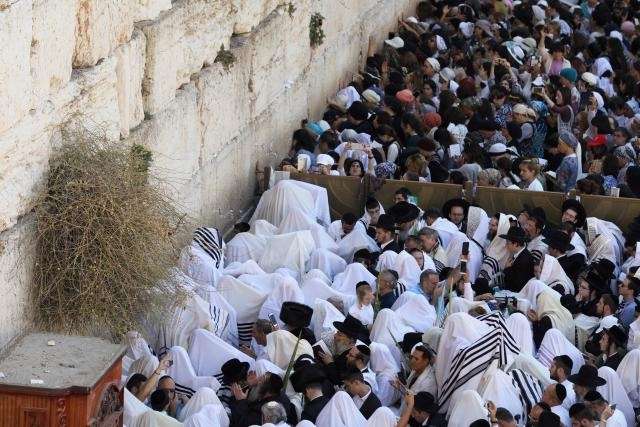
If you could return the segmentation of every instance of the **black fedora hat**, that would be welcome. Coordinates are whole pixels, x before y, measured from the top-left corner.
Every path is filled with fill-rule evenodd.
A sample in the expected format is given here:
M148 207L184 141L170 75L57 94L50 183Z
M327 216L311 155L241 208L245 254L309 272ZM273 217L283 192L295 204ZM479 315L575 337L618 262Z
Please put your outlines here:
M397 203L390 208L388 212L394 218L396 223L404 223L412 221L418 218L420 212L419 208L415 205L406 201L402 201Z
M395 221L394 217L389 214L381 214L375 226L377 228L381 228L388 231L395 232Z
M618 347L621 347L625 345L627 341L627 335L623 329L619 325L615 325L606 330L606 331L610 338L615 342Z
M468 211L469 207L469 203L465 200L461 198L454 198L445 202L442 208L442 214L444 218L449 219L450 213L452 208L457 206L458 207L462 207L464 211L464 215L466 218Z
M603 279L591 268L583 278L583 280L587 282L598 294L607 293L607 285Z
M561 252L566 252L574 249L574 246L570 243L571 239L569 235L562 230L554 229L549 232L547 237L543 238L543 242L550 247L558 250Z
M404 336L402 341L398 343L404 353L409 353L415 345L422 342L422 337L423 333L417 332L407 332Z
M509 241L524 244L529 240L526 235L525 230L518 226L511 226L506 234L502 234L498 236L502 238Z
M231 383L240 381L245 379L247 375L250 366L248 362L240 362L240 359L234 358L229 360L222 365L221 369L225 382Z
M438 410L438 406L433 395L429 392L421 391L416 394L414 400L414 409L431 414L435 414Z
M576 225L578 228L582 228L585 226L587 214L585 209L583 205L578 200L572 199L568 199L563 202L561 209L563 214L566 210L570 209L576 212Z
M571 383L587 387L597 387L606 384L606 380L598 376L598 371L595 366L587 365L583 365L579 370L578 374L569 375L567 378Z
M359 319L358 319L348 314L343 322L337 321L333 322L334 327L340 332L354 339L361 339L366 336L368 336L368 332L366 328Z
M295 391L299 393L304 393L305 388L308 384L317 383L321 383L327 378L323 370L317 366L312 364L313 365L306 365L300 368L295 370L291 375L291 383Z
M291 301L285 301L282 305L280 313L280 320L286 324L294 328L304 328L309 326L313 312L313 309L307 305Z

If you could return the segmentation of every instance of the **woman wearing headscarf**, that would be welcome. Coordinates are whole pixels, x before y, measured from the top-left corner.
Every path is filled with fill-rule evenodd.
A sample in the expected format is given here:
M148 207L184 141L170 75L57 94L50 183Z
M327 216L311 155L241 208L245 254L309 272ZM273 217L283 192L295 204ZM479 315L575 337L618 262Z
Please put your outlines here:
M565 131L559 133L558 138L558 149L564 156L559 167L556 171L556 186L559 191L566 193L575 188L578 176L578 171L580 160L577 158L576 151L579 145L578 141L572 133Z

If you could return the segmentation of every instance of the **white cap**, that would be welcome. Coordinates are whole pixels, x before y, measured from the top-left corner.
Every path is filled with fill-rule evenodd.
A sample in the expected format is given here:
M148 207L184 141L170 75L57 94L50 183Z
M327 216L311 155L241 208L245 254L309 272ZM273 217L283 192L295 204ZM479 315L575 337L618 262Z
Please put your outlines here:
M540 7L545 8L545 9L549 7L548 4L549 3L545 0L541 0L537 2L537 5Z
M503 143L496 143L492 145L491 145L488 151L490 155L501 155L506 153L507 152L507 148L505 144Z
M588 72L584 72L581 76L581 79L587 83L591 86L596 86L598 81L598 78L592 73Z
M327 154L319 154L316 159L316 163L319 165L323 165L327 166L332 167L335 163L334 159L329 155Z
M461 22L459 26L461 31L466 38L468 38L472 37L475 26L473 22Z
M374 104L378 104L379 103L381 99L379 95L374 91L370 89L366 89L362 94L362 97L367 101Z
M613 326L618 324L618 322L617 318L613 315L610 315L603 317L600 322L599 326L596 330L596 333L600 333L603 329L609 329Z
M440 75L443 79L447 81L451 81L455 79L455 73L452 68L446 67L440 71Z
M330 129L331 129L331 127L328 122L324 120L321 120L317 122L318 125L322 130L324 132Z
M439 72L440 70L440 64L438 60L434 58L430 57L425 60L431 65L431 67L436 71L434 72Z
M397 36L392 39L385 40L385 43L390 46L396 49L400 49L400 48L404 47L404 43L403 39L398 36Z

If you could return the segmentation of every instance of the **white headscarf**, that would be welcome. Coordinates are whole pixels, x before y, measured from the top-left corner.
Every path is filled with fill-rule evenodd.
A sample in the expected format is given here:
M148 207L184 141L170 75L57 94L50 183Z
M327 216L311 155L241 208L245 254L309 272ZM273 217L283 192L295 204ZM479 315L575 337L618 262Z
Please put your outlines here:
M184 427L229 427L229 419L223 406L216 404L207 404L198 412L190 416L184 423Z
M623 413L629 426L633 426L635 423L635 415L633 407L628 395L617 373L611 368L607 366L603 366L598 369L598 376L606 380L606 384L597 387L597 391L611 404L616 404L618 409Z
M456 396L455 403L452 407L450 414L448 425L455 426L468 426L473 422L480 419L489 420L489 413L483 400L479 394L474 390L465 390L460 392L458 396Z
M423 332L433 327L437 316L435 309L427 300L423 295L411 292L404 292L396 301L392 307L401 321L408 326L419 332Z
M577 373L580 367L585 364L584 358L581 352L557 329L552 328L546 332L540 346L537 357L540 362L548 368L553 363L553 358L562 355L567 355L573 360L572 374Z
M281 369L286 370L287 367L290 361L298 338L290 332L285 330L276 330L267 335L267 342L266 349L269 360ZM305 353L313 357L313 351L310 344L306 340L301 339L296 350L296 355L294 360Z
M219 405L222 409L222 404L215 391L207 387L202 387L192 396L179 413L178 418L179 421L183 422L188 418L198 413L207 405ZM226 412L222 410L227 426L229 422Z
M506 320L506 324L513 337L516 341L522 352L529 355L534 355L535 353L531 324L524 314L520 313L512 313Z
M574 285L570 278L566 274L563 268L555 257L548 255L544 255L543 267L540 276L540 280L547 284L550 288L560 283L564 289L566 294L575 294L575 290Z
M128 427L177 427L184 425L180 422L162 412L150 410L140 415L137 419L135 423Z
M338 91L335 98L342 98L346 99L346 110L356 101L360 101L361 97L357 91L353 86L348 86Z
M281 328L284 325L279 317L283 303L287 301L300 303L304 303L304 296L298 284L295 279L277 274L275 277L275 285L273 291L269 293L260 310L257 318L266 319L272 313L274 314Z
M408 287L416 286L419 285L421 270L415 258L404 250L397 255L393 269L399 274L399 281Z
M347 265L345 271L337 275L334 279L332 287L339 292L355 295L355 288L357 283L363 281L369 283L375 292L376 286L376 279L366 268L363 264L357 262Z
M315 217L315 201L313 196L310 191L300 186L298 181L290 180L281 180L272 188L264 192L260 199L252 217L250 221L252 225L258 220L263 219L278 227L287 215L292 209L297 208L301 210L310 217Z
M305 273L306 264L316 244L310 231L306 230L272 236L268 238L264 254L259 260L259 264L266 272L272 272L281 267L289 268L301 274Z
M640 407L640 349L633 349L623 358L616 371L631 402L633 407Z
M367 427L396 427L398 419L397 417L388 407L382 406L377 409L370 417L366 422Z
M333 335L336 331L333 322L338 321L344 321L345 317L334 305L327 301L316 297L313 307L313 312L311 320L311 326L313 329L314 335L317 339L321 339L328 334Z
M327 249L321 248L317 248L312 253L307 265L307 270L318 269L322 271L331 279L333 279L335 275L344 271L347 265L346 261L341 257L335 253Z
M258 236L249 232L242 232L235 235L226 245L225 253L227 262L230 264L235 262L244 263L250 260L259 260L262 256L264 252L266 244L266 237Z
M194 370L197 375L206 376L220 376L222 372L221 366L229 360L234 358L238 359L242 362L247 362L252 370L255 360L210 332L202 329L194 331L191 345L188 353Z
M338 391L325 406L319 414L316 421L316 425L324 427L366 427L367 421L356 406L351 397L345 391Z

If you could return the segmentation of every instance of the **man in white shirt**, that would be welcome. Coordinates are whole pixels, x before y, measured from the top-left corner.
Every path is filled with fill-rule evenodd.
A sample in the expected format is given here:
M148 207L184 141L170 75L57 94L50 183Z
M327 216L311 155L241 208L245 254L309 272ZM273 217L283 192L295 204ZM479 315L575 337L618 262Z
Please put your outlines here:
M435 397L437 389L434 366L435 356L432 351L422 344L418 344L412 349L409 361L411 372L407 379L406 388L414 394L424 391L429 393Z
M559 383L551 384L544 390L542 397L542 401L548 404L552 412L559 416L562 423L566 426L571 425L570 417L567 409L562 406L562 404L566 397L567 393L565 386Z
M569 410L576 401L576 397L573 385L567 378L571 373L573 362L569 356L565 355L555 356L550 367L550 377L558 383L563 385L565 388L566 395L562 402L562 406L566 409Z
M607 401L602 396L599 392L592 390L585 394L584 399L587 406L599 416L600 420L600 426L613 427L627 427L627 422L623 413L618 409L613 410Z

